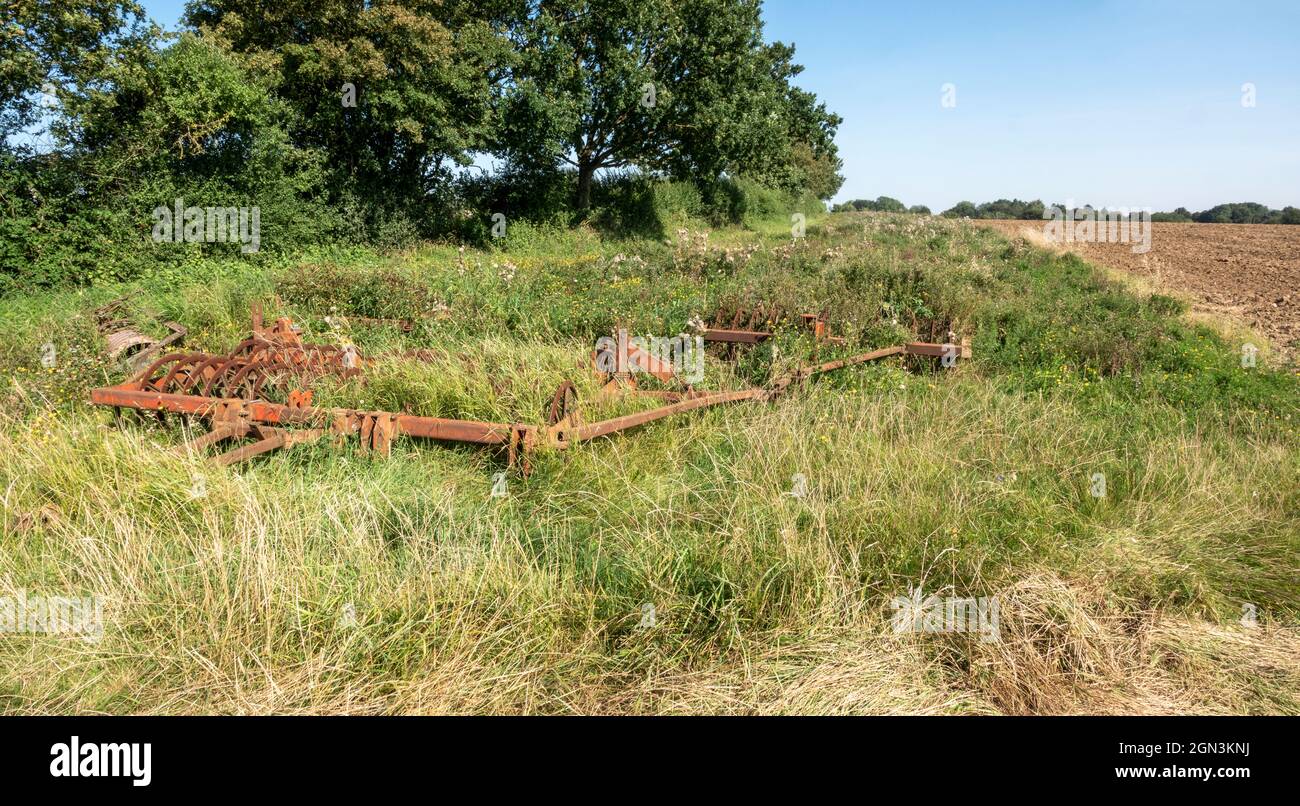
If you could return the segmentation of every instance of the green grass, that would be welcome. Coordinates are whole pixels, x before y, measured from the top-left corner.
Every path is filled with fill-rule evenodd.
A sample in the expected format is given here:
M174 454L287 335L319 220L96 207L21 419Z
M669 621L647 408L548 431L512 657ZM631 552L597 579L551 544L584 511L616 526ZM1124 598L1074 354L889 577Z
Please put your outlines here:
M723 306L768 304L777 338L731 365L709 358L704 389L762 383L811 353L797 314L824 311L849 352L952 332L972 336L976 358L950 370L894 359L833 374L774 402L697 412L564 452L541 451L530 478L508 477L508 496L491 495L500 456L400 439L388 461L322 442L225 470L168 451L186 436L177 423L118 426L86 403L87 388L121 379L100 355L90 310L129 288L101 287L0 300L0 372L6 394L0 444L4 521L0 592L103 596L106 634L96 644L62 636L0 635L0 707L9 712L800 712L1299 712L1300 379L1292 368L1241 368L1237 345L1184 319L1178 305L1134 294L1089 264L955 222L911 216L847 215L813 218L802 241L779 219L708 234L686 228L663 242L602 240L591 232L520 228L494 252L435 245L392 255L337 249L270 264L204 263L143 283L130 305L141 322L172 319L191 327L190 346L219 351L244 335L251 301L305 324L313 340L355 342L367 355L420 347L437 353L427 365L384 360L359 381L320 386L319 401L494 421L540 423L552 389L569 377L589 401L596 389L581 364L595 338L617 328L668 336ZM893 634L890 601L916 585L931 593L1001 598L1003 641L985 645L964 635ZM412 334L326 322L347 315L419 318ZM591 420L635 408L618 401L588 408ZM1239 625L1243 602L1257 606L1259 627ZM795 473L808 479L807 497L790 496ZM1093 473L1105 474L1106 497L1090 494ZM644 604L654 605L655 626L640 628ZM56 346L54 367L40 363L44 343Z

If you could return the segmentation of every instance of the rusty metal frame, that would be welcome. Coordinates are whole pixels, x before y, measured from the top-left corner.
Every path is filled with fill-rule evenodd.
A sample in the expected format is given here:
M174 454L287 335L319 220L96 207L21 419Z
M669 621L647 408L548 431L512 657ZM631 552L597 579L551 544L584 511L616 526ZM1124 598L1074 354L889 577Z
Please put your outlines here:
M105 338L105 353L110 360L115 361L125 358L125 364L133 371L137 371L165 349L182 341L188 333L187 328L175 322L163 322L169 333L160 340L137 330L131 318L117 318L126 302L141 292L137 290L105 303L93 310L93 314L98 332Z
M327 374L343 377L359 375L364 361L354 350L303 342L298 328L286 317L266 327L260 303L252 309L252 335L226 354L172 353L158 358L121 385L92 389L91 404L123 409L208 419L212 430L186 444L185 450L201 450L229 439L252 438L256 440L213 458L218 464L232 464L277 449L313 441L328 433L338 438L355 435L360 439L362 450L388 456L393 437L404 436L505 448L510 466L520 465L527 473L528 458L536 443L534 426L408 415L389 412L311 406L311 390L288 389L286 404L267 401L260 397L268 380L289 379L297 385Z
M771 314L762 307L753 312L737 311L728 323L720 310L714 319L724 323L706 327L702 332L702 338L707 343L718 343L726 345L726 355L728 359L734 358L737 346L752 346L772 338L774 334L769 331L738 328L743 324L751 327ZM813 337L813 354L815 359L821 344L843 345L847 341L842 337L829 335L827 322L825 316L819 313L802 313L799 318Z
M576 412L571 411L561 418L556 417L557 403L552 404L552 422L546 430L547 444L563 450L573 444L628 430L664 418L698 409L738 402L771 400L793 385L807 380L817 375L895 355L909 355L931 357L969 358L971 354L970 341L966 339L959 344L940 344L915 342L884 348L798 369L773 381L768 387L716 392L691 391L681 392L636 389L634 385L620 387L625 394L660 397L669 401L665 406L584 425L577 419ZM557 391L557 397L571 389L572 385L567 382ZM601 389L603 393L615 386L616 378Z
M580 421L575 387L567 381L559 387L552 401L546 426L465 420L343 408L312 407L310 390L292 389L283 405L260 398L267 373L286 372L295 382L328 373L346 377L362 371L347 359L356 355L335 346L304 343L290 320L281 317L272 327L264 327L259 305L253 314L253 335L227 354L175 353L160 358L123 384L91 390L92 405L207 419L211 430L183 445L183 451L200 451L228 440L250 438L254 440L212 458L225 466L278 449L314 442L329 434L337 439L358 436L363 452L388 456L393 438L403 436L505 449L508 465L528 474L532 452L540 445L562 449L698 409L750 401L768 401L817 375L895 355L966 358L971 356L969 339L957 344L908 343L802 367L774 380L767 387L725 391L637 390L633 377L610 376L600 393L633 395L665 401L655 408L591 423ZM826 338L820 317L805 317L820 341ZM642 369L659 377L662 367L651 364Z
M296 427L342 436L360 436L363 450L373 450L384 456L388 455L393 436L407 436L442 441L506 447L531 444L533 427L521 425L441 418L344 408L300 407L266 401L147 391L128 383L117 386L97 388L91 391L91 403L112 408L176 414L209 419L214 430L190 444L195 449L226 439L254 435L265 440L268 429ZM265 449L239 455L234 462L276 448L283 444L266 444Z

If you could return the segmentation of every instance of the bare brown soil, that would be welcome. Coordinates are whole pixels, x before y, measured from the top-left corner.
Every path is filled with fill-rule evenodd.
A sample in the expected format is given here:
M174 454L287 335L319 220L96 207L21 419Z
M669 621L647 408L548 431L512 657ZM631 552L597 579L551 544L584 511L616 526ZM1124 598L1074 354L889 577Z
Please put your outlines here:
M1061 245L1096 263L1144 278L1157 290L1187 298L1196 309L1244 324L1268 338L1284 360L1300 361L1300 226L1212 224L1153 223L1151 250L1144 254L1133 253L1133 244L1076 242ZM1045 222L1031 221L990 220L974 222L1013 236L1026 234L1032 240L1041 241Z

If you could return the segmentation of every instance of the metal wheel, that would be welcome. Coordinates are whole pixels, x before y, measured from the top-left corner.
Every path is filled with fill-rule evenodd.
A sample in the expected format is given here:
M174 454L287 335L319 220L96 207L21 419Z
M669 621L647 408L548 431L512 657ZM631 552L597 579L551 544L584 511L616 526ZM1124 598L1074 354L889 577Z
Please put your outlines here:
M548 425L554 426L576 413L578 401L578 395L574 384L566 379L557 389L552 398L549 409L547 421Z

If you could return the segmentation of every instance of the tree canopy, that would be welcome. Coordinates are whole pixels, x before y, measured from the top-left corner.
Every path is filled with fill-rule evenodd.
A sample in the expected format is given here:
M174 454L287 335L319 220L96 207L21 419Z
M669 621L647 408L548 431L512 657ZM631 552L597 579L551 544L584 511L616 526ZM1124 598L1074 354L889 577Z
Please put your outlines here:
M764 45L758 0L542 0L532 3L511 34L516 53L505 84L497 151L511 161L531 167L570 166L577 174L576 204L580 210L589 207L592 180L599 169L630 167L676 177L711 180L725 173L758 175L781 184L799 184L826 198L838 188L833 135L839 121L811 96L788 83L800 68L792 62L793 50L783 45Z
M794 81L801 71L792 45L765 41L758 0L190 0L180 34L165 34L146 20L136 0L11 0L0 28L0 179L5 215L1 273L41 283L57 275L85 279L128 272L154 207L183 197L199 203L260 206L277 234L267 245L339 238L383 241L448 235L484 238L482 221L504 199L509 215L629 222L646 201L674 199L698 214L733 220L775 203L797 211L812 198L830 198L843 182L834 137L841 120ZM601 188L600 203L625 205L617 215L591 214L593 188ZM474 173L493 156L498 169ZM661 193L665 182L683 187Z
M364 195L417 196L428 191L448 165L469 163L472 153L487 146L493 125L493 89L507 56L508 42L498 33L505 18L504 4L449 2L434 0L379 0L363 3L335 0L288 1L270 0L196 0L189 5L185 20L204 34L240 56L276 97L288 104L294 115L289 127L296 144L322 150L335 170L353 182Z
M42 118L42 104L49 108L61 100L65 94L100 85L106 74L142 40L158 34L144 25L141 7L132 0L7 0L4 18L0 20L0 143L35 124Z

